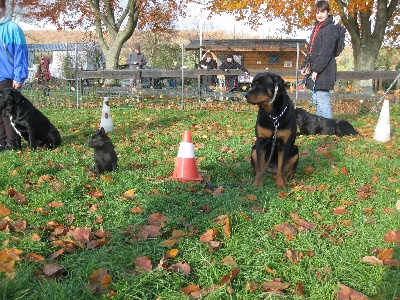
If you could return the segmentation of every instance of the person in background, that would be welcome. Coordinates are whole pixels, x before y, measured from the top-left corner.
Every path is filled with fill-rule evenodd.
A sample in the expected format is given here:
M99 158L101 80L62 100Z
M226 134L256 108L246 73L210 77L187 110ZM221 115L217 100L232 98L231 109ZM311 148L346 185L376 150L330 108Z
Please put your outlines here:
M213 59L212 54L207 52L204 56L204 57L197 66L200 69L204 69L208 70L217 69L217 64L216 60ZM207 90L205 91L210 91L216 84L216 75L205 75L201 76L201 84L204 90L205 89Z
M21 88L28 75L28 51L24 34L21 28L16 23L11 20L11 16L7 13L5 0L0 0L0 89L7 88L12 88L17 89ZM8 116L6 116L5 110L1 111L0 124L0 151L9 150L18 150L16 144L16 136L17 134L12 125Z
M38 81L38 84L42 85L44 94L45 97L49 97L50 93L49 82L50 82L51 74L49 69L50 61L48 57L44 56L40 58L40 62L37 71L35 75Z
M127 59L127 63L129 66L129 70L143 69L143 66L147 64L147 62L145 56L140 50L140 45L135 43L134 47L134 51L129 55ZM140 84L140 78L135 79L134 77L131 81L131 86L139 86Z
M225 71L226 72L230 72L227 70L232 69L239 69L243 71L247 76L249 72L244 66L243 66L234 60L233 55L229 54L226 59L226 61L221 64L219 68ZM235 90L236 87L238 82L238 76L236 75L225 75L225 83L226 89L227 91L231 91Z
M317 115L326 118L332 118L332 112L330 102L330 96L329 91L334 89L336 78L337 67L335 57L335 50L337 42L339 38L339 33L333 22L333 16L328 14L330 10L328 1L320 1L316 2L315 10L316 14L316 19L310 39L308 52L305 60L302 65L301 74L309 77L306 81L306 87L312 90L312 100L316 106ZM306 66L310 62L310 74L308 74Z

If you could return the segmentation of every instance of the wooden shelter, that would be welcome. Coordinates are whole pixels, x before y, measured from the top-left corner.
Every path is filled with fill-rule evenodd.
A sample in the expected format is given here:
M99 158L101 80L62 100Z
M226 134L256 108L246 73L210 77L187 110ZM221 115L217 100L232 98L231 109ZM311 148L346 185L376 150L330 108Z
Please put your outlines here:
M200 46L200 40L192 40L185 48L186 51L193 51L198 62L206 52L210 52L217 61L218 66L223 62L228 54L233 54L235 60L243 65L252 73L256 73L264 71L269 71L278 73L281 71L286 74L293 72L295 75L297 59L297 49L299 49L299 64L302 63L306 54L308 42L304 39L208 39L203 41Z

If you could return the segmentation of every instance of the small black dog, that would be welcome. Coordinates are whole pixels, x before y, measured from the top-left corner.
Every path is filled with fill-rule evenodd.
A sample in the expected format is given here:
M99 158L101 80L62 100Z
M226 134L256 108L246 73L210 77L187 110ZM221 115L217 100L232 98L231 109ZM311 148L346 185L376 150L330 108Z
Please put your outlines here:
M335 119L331 119L322 117L312 114L301 108L295 108L296 118L296 123L299 129L300 134L307 135L314 135L318 134L325 135L336 135L340 137L347 135L358 135L358 132L354 128L349 122L345 120Z
M253 79L250 90L245 95L247 102L259 106L255 129L256 141L252 149L251 156L252 165L257 176L255 181L256 185L260 186L262 182L263 174L266 170L276 174L275 181L278 188L284 188L286 184L286 177L293 175L297 167L298 159L298 148L295 144L296 132L296 121L294 107L291 100L287 94L284 80L275 73L258 73ZM272 157L267 167L269 157Z
M42 148L47 148L52 150L61 145L62 140L59 132L49 120L46 116L42 114L39 110L34 107L32 103L17 90L10 88L5 88L0 90L0 110L5 109L6 113L10 118L12 124L18 134L16 144L16 148L20 150L21 149L21 136L28 142L31 150L35 150L37 147Z
M94 170L98 179L100 174L109 171L116 171L118 166L117 164L118 158L111 140L107 135L103 127L101 129L96 131L91 137L91 139L88 144L88 147L94 148Z

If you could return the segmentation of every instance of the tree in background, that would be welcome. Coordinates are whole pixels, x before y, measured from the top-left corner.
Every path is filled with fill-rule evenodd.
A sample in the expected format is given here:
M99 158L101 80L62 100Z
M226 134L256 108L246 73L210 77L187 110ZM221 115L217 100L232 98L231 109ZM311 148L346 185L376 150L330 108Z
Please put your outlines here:
M124 1L110 0L72 0L68 1L62 0L23 0L15 4L24 10L24 16L26 20L45 21L54 25L60 29L77 29L94 30L96 34L97 40L105 56L106 64L106 69L116 69L123 44L131 37L136 29L140 29L151 24L153 30L161 31L173 29L173 22L180 15L184 14L185 5L183 1L167 0L128 0Z
M400 41L400 0L330 0L331 14L339 14L342 22L350 36L353 51L354 67L355 70L375 70L375 64L381 47L384 42L399 45ZM235 15L238 20L247 20L255 28L262 25L261 20L276 21L278 18L286 24L284 31L288 33L298 29L311 28L315 18L315 0L282 0L278 1L272 0L205 0L207 9L213 14L231 13Z

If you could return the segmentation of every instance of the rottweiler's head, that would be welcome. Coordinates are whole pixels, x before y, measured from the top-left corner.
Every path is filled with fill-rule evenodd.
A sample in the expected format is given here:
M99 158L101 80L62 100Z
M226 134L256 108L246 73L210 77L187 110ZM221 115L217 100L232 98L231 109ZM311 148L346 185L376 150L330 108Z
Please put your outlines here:
M6 109L7 110L11 110L14 104L18 102L21 96L20 92L19 91L12 88L2 88L4 89L0 89L0 110Z
M286 93L285 84L284 80L278 75L273 73L265 72L256 75L253 79L250 90L246 93L245 97L247 102L251 104L257 104L272 105L279 95L279 94Z

